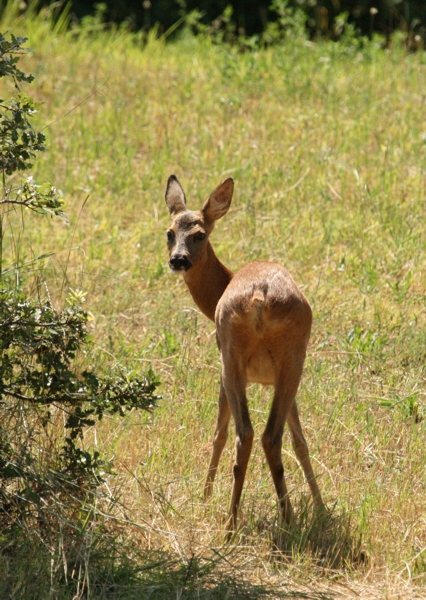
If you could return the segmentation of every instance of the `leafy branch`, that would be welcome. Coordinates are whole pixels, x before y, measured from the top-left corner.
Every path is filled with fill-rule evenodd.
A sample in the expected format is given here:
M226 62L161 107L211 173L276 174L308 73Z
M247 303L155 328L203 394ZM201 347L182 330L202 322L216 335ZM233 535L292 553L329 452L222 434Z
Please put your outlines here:
M18 60L29 51L23 45L27 38L0 35L0 77L12 77L16 93L8 102L0 98L0 171L2 175L3 191L0 195L0 300L0 506L15 506L19 514L22 497L40 513L44 510L39 501L41 490L46 498L52 489L52 475L74 486L77 481L96 487L109 464L95 451L84 450L78 446L78 440L83 437L84 429L93 425L107 415L124 415L133 410L152 410L159 398L155 392L159 382L151 370L144 374L135 373L121 365L114 365L107 374L99 374L92 368L79 366L93 347L87 329L87 313L82 309L83 292L71 292L63 309L55 309L50 298L29 297L16 284L8 286L7 271L3 266L4 212L15 207L27 210L42 214L48 213L64 218L63 203L54 184L35 184L31 175L11 186L10 175L30 169L37 153L45 151L45 135L33 129L32 120L37 110L35 103L21 92L21 83L32 83L33 77L22 72L17 66ZM46 469L41 458L40 440L52 435L58 410L61 414L62 431L55 433L54 452L49 459L54 466ZM12 508L4 513L10 521Z

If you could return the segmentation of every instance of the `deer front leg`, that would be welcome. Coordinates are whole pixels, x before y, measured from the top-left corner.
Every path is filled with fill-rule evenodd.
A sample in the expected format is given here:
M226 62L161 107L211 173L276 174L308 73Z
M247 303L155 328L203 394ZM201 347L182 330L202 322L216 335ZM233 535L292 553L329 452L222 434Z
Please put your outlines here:
M228 437L228 427L231 413L226 395L223 384L221 379L220 387L219 402L217 422L214 438L212 454L208 472L204 488L204 499L207 500L211 495L213 487L213 483L216 475L219 460Z

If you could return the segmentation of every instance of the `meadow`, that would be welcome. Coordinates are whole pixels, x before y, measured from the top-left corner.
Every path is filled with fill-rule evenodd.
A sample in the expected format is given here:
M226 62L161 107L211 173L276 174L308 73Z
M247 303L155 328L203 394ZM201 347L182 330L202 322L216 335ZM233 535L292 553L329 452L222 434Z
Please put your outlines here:
M28 260L50 254L35 264L54 302L61 303L68 288L84 292L95 349L89 360L104 370L118 360L137 370L152 368L161 381L159 406L149 415L133 413L124 419L110 418L88 431L83 443L114 459L114 472L104 485L112 500L104 519L132 557L157 557L159 568L143 569L110 591L86 592L90 598L426 598L426 370L426 254L425 250L426 148L426 53L408 54L398 39L385 51L377 39L361 44L350 37L339 42L312 42L291 33L280 45L243 51L183 32L175 41L132 35L123 30L105 31L95 23L69 31L44 17L21 19L5 15L0 27L28 37L33 53L23 59L21 67L36 78L27 91L41 104L36 118L47 136L48 151L35 162L34 178L54 183L62 193L69 222L29 215L19 240L20 253ZM170 220L164 200L166 180L174 172L186 190L189 208L198 209L209 194L228 175L235 179L234 199L229 213L217 224L211 239L218 256L232 271L252 259L277 261L290 271L313 307L314 325L297 402L314 467L330 515L318 520L313 513L306 484L286 434L283 450L287 479L298 522L291 531L283 532L278 525L275 494L260 442L270 402L270 390L253 385L249 391L255 439L240 510L240 528L230 544L225 544L223 532L231 492L234 443L232 426L210 503L201 500L215 424L219 383L219 361L213 325L197 310L181 278L168 272L165 233ZM16 239L6 231L4 242L16 248Z

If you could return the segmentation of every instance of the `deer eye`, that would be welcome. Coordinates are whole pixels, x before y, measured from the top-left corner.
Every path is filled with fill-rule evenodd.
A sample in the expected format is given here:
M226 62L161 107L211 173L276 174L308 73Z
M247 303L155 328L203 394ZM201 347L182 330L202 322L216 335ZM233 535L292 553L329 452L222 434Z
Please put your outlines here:
M194 240L197 241L202 241L206 238L206 234L202 232L199 232L194 235Z
M174 239L174 233L172 231L168 230L166 233L167 240L168 242L172 242Z

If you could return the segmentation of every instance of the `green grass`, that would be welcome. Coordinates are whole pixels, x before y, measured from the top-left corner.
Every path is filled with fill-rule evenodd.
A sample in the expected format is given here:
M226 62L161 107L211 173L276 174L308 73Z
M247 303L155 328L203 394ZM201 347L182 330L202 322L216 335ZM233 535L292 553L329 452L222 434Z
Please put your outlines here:
M124 32L52 31L49 20L32 19L1 23L18 35L27 35L35 54L22 60L22 68L36 77L28 91L41 105L38 121L46 126L49 150L35 165L35 178L54 182L63 193L70 224L28 216L19 246L28 259L52 252L41 268L52 298L61 303L64 287L85 290L97 351L91 360L106 369L117 358L131 365L151 365L162 381L163 400L152 416L137 415L106 421L84 441L115 457L116 476L107 483L121 498L115 510L117 532L129 545L129 556L164 552L164 572L117 587L115 597L132 598L136 590L151 598L196 598L237 597L352 597L422 597L426 570L425 337L425 259L426 127L424 122L426 54L407 54L398 45L384 52L375 41L361 49L348 43L315 44L291 38L282 46L244 53L185 35L170 45L151 37L146 44ZM211 236L218 255L232 269L258 258L280 262L290 270L314 308L314 325L299 400L302 422L330 516L313 516L302 474L286 436L283 455L299 523L285 537L279 532L273 487L259 441L266 419L271 392L252 386L250 396L256 438L241 506L241 528L231 548L223 548L223 527L231 492L232 437L224 453L211 503L204 505L201 496L215 423L219 368L213 325L196 310L182 280L168 273L165 234L169 219L163 198L167 175L175 172L184 186L190 208L198 208L209 192L226 176L233 175L237 185L231 210ZM14 246L7 231L4 245Z

